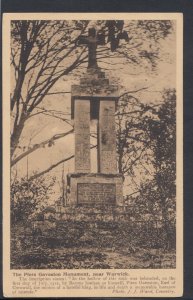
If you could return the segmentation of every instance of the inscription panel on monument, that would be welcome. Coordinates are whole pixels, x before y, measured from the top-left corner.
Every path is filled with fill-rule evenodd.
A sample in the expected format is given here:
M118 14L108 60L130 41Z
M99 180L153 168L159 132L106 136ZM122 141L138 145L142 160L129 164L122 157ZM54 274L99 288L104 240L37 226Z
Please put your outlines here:
M107 183L78 183L77 188L77 200L78 204L83 205L81 204L88 205L97 204L102 205L100 204L111 205L115 205L116 203L116 186L115 184Z

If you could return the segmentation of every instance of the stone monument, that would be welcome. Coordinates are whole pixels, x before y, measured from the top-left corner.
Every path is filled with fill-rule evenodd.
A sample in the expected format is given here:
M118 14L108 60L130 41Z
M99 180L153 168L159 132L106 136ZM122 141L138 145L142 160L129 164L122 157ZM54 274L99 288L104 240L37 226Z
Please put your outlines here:
M122 191L123 179L122 175L118 173L117 167L116 148L116 139L115 116L116 107L118 100L118 86L109 83L109 79L105 77L105 73L101 71L97 64L96 52L97 46L103 43L97 34L95 28L89 28L89 36L81 36L79 40L79 44L84 44L88 46L88 64L87 73L80 80L80 85L72 85L71 95L71 115L74 120L75 142L75 172L67 175L67 180L69 193L69 205L78 206L101 206L106 205L115 206L123 206L123 200ZM90 122L93 118L98 120L97 138L98 142L97 157L98 173L91 173L90 142Z

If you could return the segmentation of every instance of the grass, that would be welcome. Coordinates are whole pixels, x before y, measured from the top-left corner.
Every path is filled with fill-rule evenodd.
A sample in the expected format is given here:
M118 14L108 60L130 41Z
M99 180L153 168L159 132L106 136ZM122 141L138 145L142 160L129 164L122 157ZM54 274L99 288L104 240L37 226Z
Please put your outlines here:
M175 268L175 249L168 250L164 248L165 243L164 239L165 237L163 232L154 232L155 228L147 232L145 228L139 228L131 224L125 222L83 221L61 221L56 223L54 227L44 226L36 234L29 228L25 227L21 224L12 228L11 255L11 268L14 269L116 269L142 269Z

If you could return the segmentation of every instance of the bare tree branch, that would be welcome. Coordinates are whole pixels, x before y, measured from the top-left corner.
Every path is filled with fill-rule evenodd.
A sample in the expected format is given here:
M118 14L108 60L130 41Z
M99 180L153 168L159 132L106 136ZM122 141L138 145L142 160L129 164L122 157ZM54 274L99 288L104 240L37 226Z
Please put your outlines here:
M74 159L74 155L72 155L68 157L63 159L56 163L52 165L48 168L44 170L37 174L33 175L28 179L31 180L32 180L41 176L49 172L61 164L72 159L73 157ZM90 149L96 148L98 146L96 145L93 146L92 145Z
M128 91L120 95L119 98L120 98L126 95L139 92L140 91L148 89L148 87L144 87L136 90L130 91Z
M72 133L73 133L74 130L72 129L67 132L59 134L57 134L53 136L45 141L42 142L38 144L36 144L29 149L25 152L20 155L14 159L12 160L11 165L12 166L13 166L17 163L22 159L33 152L40 148L44 147L52 141L52 142L56 140L64 137Z

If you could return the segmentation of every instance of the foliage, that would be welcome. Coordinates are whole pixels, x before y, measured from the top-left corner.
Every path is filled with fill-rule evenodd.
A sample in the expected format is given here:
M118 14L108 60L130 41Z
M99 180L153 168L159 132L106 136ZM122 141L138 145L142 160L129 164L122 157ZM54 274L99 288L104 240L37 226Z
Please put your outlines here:
M152 157L151 162L155 171L150 178L145 180L140 184L139 193L137 196L133 196L132 202L134 203L133 208L133 215L144 218L149 215L150 218L159 220L162 219L164 223L165 241L169 243L168 248L175 243L175 226L176 204L176 99L175 90L166 90L163 94L163 103L157 112L157 119L149 118L145 126L147 129L149 137L149 145Z
M18 251L18 246L14 248L12 243L11 251L12 255L11 264L13 268L64 269L94 269L113 268L118 269L129 268L134 269L149 268L153 269L158 268L168 268L175 267L175 253L173 250L169 252L165 250L165 243L164 232L162 228L151 227L146 221L142 226L134 222L126 221L128 222L97 221L93 222L87 221L82 221L78 222L61 220L57 225L55 230L45 231L38 237L33 240L29 234L22 237L24 241L28 241L28 246L25 242L20 243L20 251ZM15 232L15 239L19 240L18 229Z
M154 203L156 203L160 206L164 218L167 221L169 217L168 215L169 211L175 211L176 181L176 110L176 96L174 90L166 90L163 95L164 101L158 112L158 121L149 120L149 129L151 141L151 149L152 149L154 158L153 163L155 170L154 178L151 183L147 182L149 191L151 191L149 195L150 200L154 195ZM147 189L146 186L143 190Z
M118 162L119 172L127 176L135 177L137 171L142 168L144 175L149 176L151 172L151 169L149 170L152 164L152 160L153 152L151 148L151 138L149 130L149 123L151 119L153 123L156 122L158 118L158 105L145 104L136 96L125 94L119 101L118 111L116 116L117 132L117 144Z
M29 181L26 177L24 177L18 180L17 177L11 184L11 212L12 222L17 223L15 222L22 221L26 222L29 218L31 216L37 212L39 212L47 205L47 201L49 198L52 191L52 188L55 182L55 178L50 179L43 177Z
M157 174L157 181L159 181L159 176L163 175L163 181L165 175L167 176L166 180L168 181L168 176L171 176L169 182L175 182L175 156L176 134L175 107L176 103L175 92L174 90L163 90L163 100L162 104L145 104L136 96L126 94L120 99L119 104L118 111L116 115L117 133L117 151L119 155L118 160L119 172L124 174L126 176L135 176L138 169L141 168L146 177L152 179L156 172Z

